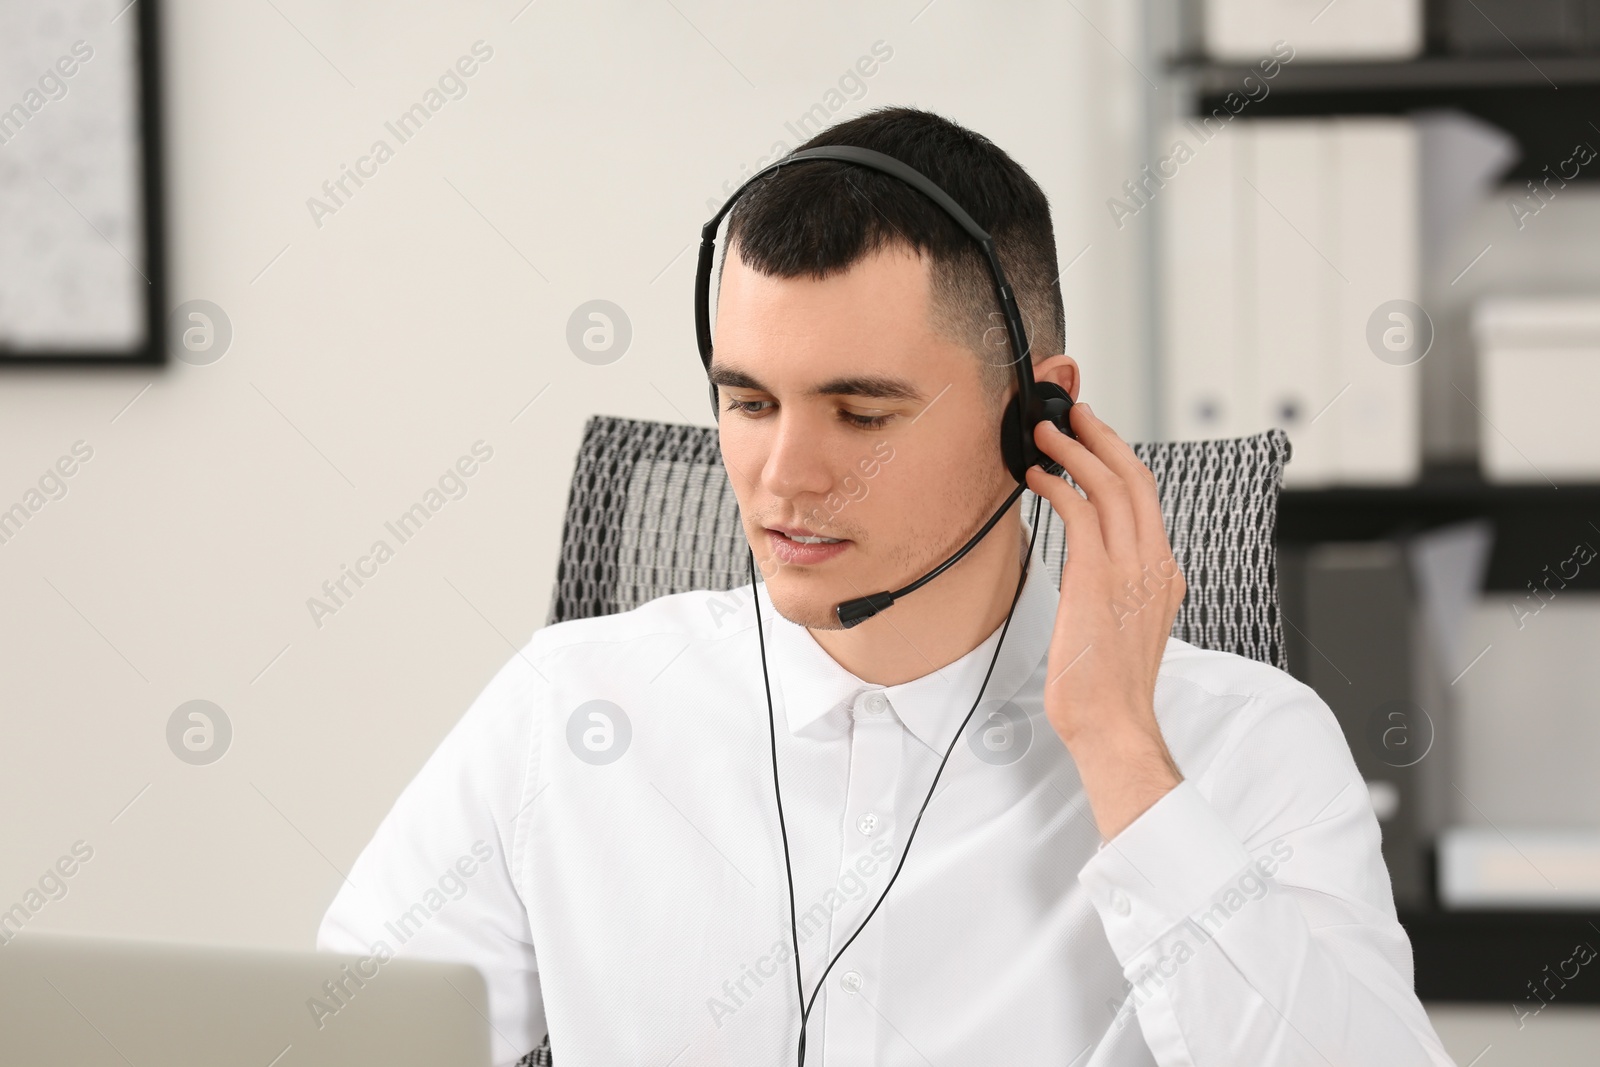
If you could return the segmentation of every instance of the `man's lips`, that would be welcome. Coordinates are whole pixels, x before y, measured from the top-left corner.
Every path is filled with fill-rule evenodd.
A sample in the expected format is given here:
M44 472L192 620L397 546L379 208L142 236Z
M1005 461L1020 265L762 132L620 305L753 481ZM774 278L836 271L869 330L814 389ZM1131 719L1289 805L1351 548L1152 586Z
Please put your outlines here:
M808 543L800 541L803 538L808 538L815 542L820 540L824 542L842 542L849 539L837 538L801 527L772 526L766 528L769 532L778 533L789 539L798 543Z
M772 554L780 564L802 566L820 564L837 557L852 546L852 542L844 539L824 541L800 541L797 537L815 537L820 535L807 533L801 528L767 527L766 531L771 545Z

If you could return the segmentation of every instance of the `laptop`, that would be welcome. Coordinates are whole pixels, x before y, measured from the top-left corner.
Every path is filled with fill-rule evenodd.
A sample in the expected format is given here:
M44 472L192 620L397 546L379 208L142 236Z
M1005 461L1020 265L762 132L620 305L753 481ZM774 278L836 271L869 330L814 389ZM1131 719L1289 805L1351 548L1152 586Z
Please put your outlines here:
M59 934L23 933L0 945L0 1064L36 1067L325 1067L366 1064L400 1067L486 1067L491 1063L486 986L480 973L469 964L320 953L213 947Z

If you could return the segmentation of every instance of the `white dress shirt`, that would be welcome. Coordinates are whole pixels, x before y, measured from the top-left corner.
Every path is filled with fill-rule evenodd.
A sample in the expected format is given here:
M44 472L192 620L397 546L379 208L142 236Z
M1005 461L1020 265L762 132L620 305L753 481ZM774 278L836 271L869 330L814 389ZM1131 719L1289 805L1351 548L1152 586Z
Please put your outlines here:
M1042 712L1047 650L1060 596L1037 554L982 705L955 748L889 897L827 976L807 1028L807 1067L994 1065L1029 1067L1450 1065L1413 989L1410 945L1396 915L1370 797L1332 712L1310 688L1270 665L1168 639L1155 693L1156 718L1184 781L1103 845L1073 760ZM790 917L751 589L669 595L622 614L542 628L498 673L396 801L329 908L316 940L322 950L467 960L487 977L495 1062L512 1063L548 1034L557 1066L794 1065L800 1013L790 946ZM899 686L869 685L845 670L802 628L778 616L760 585L806 995L889 881L944 749L974 700L1001 631L957 661Z

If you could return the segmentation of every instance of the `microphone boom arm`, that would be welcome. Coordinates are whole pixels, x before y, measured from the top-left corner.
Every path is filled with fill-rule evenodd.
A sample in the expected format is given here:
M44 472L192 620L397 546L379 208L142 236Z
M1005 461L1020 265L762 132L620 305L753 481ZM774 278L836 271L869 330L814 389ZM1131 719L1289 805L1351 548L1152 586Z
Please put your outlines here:
M1026 486L1020 483L1010 494L1005 502L970 540L935 569L913 582L897 590L882 592L844 602L836 606L836 616L843 627L851 628L883 611L900 598L916 590L939 575L970 552L987 534L1019 498Z

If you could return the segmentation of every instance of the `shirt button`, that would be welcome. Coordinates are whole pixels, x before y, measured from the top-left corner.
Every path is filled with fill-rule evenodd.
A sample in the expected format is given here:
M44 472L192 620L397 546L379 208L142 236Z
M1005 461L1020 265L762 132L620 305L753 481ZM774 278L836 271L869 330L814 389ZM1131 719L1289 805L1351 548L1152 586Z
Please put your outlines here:
M840 977L840 984L844 991L854 994L858 992L862 988L863 982L862 976L857 971L847 971Z
M856 825L859 832L865 836L871 836L879 826L879 819L877 815L869 812L864 814L859 817Z
M880 692L874 691L867 696L864 702L864 709L867 713L876 715L884 712L888 706L887 698Z
M1131 908L1130 903L1126 895L1120 890L1114 890L1111 896L1111 902L1113 910L1119 915L1124 916L1129 915Z

